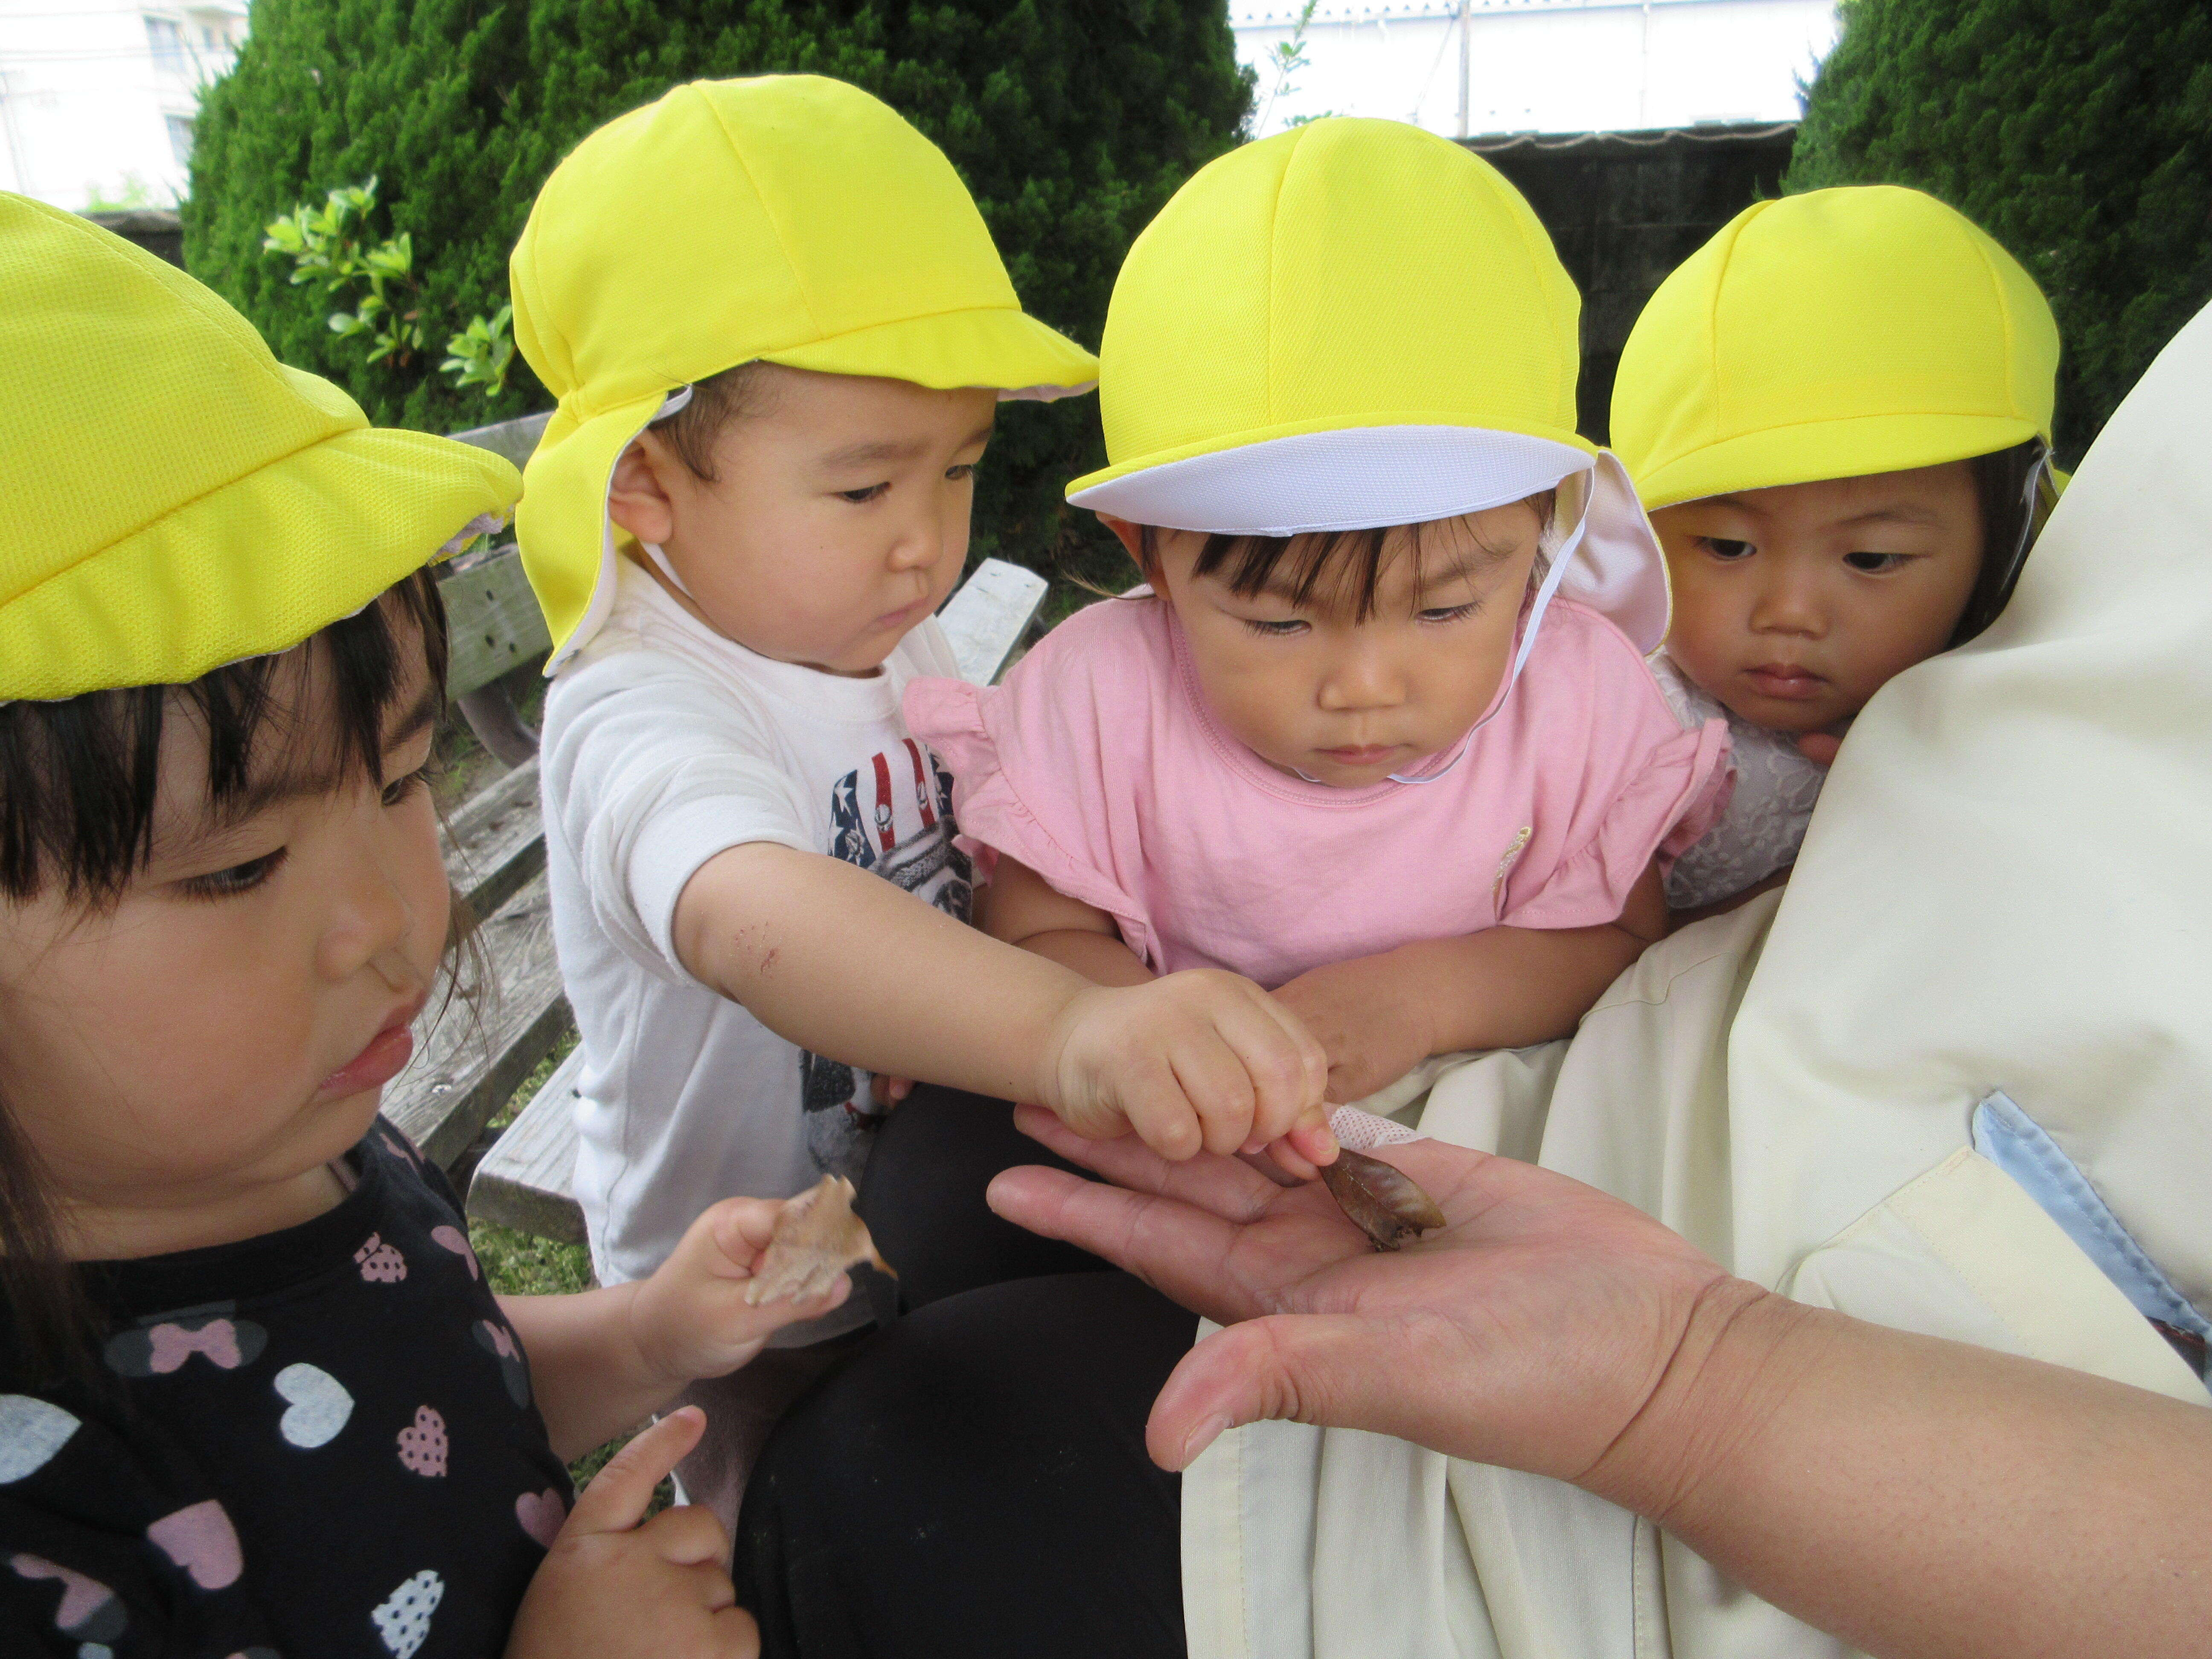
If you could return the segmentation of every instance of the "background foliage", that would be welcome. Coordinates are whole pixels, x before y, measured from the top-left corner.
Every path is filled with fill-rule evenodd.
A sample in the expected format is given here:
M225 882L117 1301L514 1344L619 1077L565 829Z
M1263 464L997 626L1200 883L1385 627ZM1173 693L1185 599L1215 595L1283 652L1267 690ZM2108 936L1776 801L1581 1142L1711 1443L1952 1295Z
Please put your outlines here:
M2019 257L2052 301L2063 337L2057 441L2063 457L2075 460L2159 349L2212 295L2212 9L2201 0L1841 0L1842 36L1813 83L1784 189L1794 191L1839 184L1886 182L1917 185L1958 208Z
M1095 349L1114 276L1133 237L1188 174L1236 143L1252 105L1251 78L1237 65L1223 0L980 0L902 7L832 0L255 0L252 33L234 71L208 91L197 126L191 198L184 207L187 266L243 310L283 360L319 370L346 387L377 422L447 431L549 407L551 400L519 360L501 394L456 386L428 361L372 363L326 325L330 307L316 287L292 285L290 262L264 252L266 224L334 188L378 178L374 234L410 238L427 332L434 343L507 302L507 258L539 184L563 155L595 126L688 79L798 70L837 76L882 96L945 150L975 195L1029 310ZM1010 406L979 479L975 556L995 552L1047 568L1092 533L1062 512L1065 480L1103 462L1094 405L1081 398L1060 406Z

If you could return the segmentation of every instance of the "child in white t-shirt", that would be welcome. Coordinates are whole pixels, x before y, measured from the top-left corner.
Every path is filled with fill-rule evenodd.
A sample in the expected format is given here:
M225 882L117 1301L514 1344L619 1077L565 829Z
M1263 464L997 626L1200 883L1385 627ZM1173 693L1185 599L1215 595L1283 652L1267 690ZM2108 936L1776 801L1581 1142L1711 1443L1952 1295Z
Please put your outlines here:
M961 574L973 483L1001 398L1076 393L1096 380L1095 359L1023 313L975 208L943 155L876 99L831 80L793 76L684 86L588 137L546 182L512 259L518 345L561 404L528 467L519 539L555 642L542 749L549 883L556 943L583 1048L577 1188L603 1283L648 1275L705 1206L734 1192L780 1197L861 1167L873 1121L918 1079L995 1097L1038 1100L1087 1134L1135 1132L1170 1157L1290 1139L1281 1157L1329 1157L1321 1050L1283 1006L1229 974L1187 974L1137 991L1109 991L969 928L969 866L954 844L949 780L899 713L910 678L958 672L934 613ZM708 1398L709 1441L683 1471L690 1495L730 1515L750 1451L777 1409L826 1359L821 1344L866 1319L855 1307L787 1332L734 1394Z
M1876 185L1830 190L1754 204L1666 279L1632 331L1616 380L1612 428L1665 548L1673 586L1673 622L1654 672L1684 726L1727 717L1737 783L1722 821L1678 859L1666 880L1668 904L1680 915L1724 908L1787 878L1842 735L1888 679L1985 629L2002 609L2057 485L2048 461L2058 339L2048 305L2019 264L1957 212L1920 191Z

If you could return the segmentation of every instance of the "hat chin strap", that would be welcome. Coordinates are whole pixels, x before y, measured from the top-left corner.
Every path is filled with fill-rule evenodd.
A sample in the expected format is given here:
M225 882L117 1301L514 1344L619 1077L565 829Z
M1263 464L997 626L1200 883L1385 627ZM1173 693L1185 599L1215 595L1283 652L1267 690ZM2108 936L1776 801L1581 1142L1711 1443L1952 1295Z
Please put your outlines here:
M1492 708L1468 730L1449 760L1431 772L1415 775L1389 774L1386 781L1414 786L1438 781L1454 770L1471 749L1474 735L1504 708L1534 645L1540 623L1582 542L1594 491L1585 485L1573 529L1555 553L1531 605L1528 619L1510 667L1505 690ZM1317 783L1323 781L1293 767L1294 773L1304 781Z

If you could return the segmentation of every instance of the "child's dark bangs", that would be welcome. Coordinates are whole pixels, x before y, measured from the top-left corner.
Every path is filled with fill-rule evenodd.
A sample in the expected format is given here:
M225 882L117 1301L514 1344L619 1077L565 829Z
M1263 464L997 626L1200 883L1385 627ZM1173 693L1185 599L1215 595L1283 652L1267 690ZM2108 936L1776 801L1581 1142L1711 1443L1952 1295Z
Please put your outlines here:
M763 411L769 395L763 362L751 361L693 383L691 398L683 409L654 427L686 468L703 483L715 483L714 448L723 431L736 421Z
M1271 591L1300 608L1317 606L1334 611L1349 611L1358 622L1365 622L1374 614L1380 579L1395 555L1387 550L1395 526L1313 532L1291 537L1209 534L1193 569L1195 577L1218 576L1235 594L1249 599ZM1422 526L1408 525L1407 555L1413 560L1417 582L1422 555Z
M150 855L163 721L179 706L207 735L207 804L218 818L246 795L257 750L267 741L289 742L299 731L295 697L277 696L278 657L263 657L227 665L182 687L150 686L95 692L55 702L18 702L0 707L0 895L21 901L58 884L71 902L106 902L118 896ZM433 685L443 687L447 653L443 605L428 572L417 572L353 617L331 623L313 638L297 705L317 707L320 675L327 675L333 746L312 763L327 770L334 785L360 775L380 777L386 727L407 677L404 649L419 635Z
M2037 529L2037 504L2033 493L2049 452L2039 437L2006 449L1974 458L1971 463L1982 517L1983 532L1980 566L1966 605L1946 648L1952 648L1977 636L1992 623L2008 601Z

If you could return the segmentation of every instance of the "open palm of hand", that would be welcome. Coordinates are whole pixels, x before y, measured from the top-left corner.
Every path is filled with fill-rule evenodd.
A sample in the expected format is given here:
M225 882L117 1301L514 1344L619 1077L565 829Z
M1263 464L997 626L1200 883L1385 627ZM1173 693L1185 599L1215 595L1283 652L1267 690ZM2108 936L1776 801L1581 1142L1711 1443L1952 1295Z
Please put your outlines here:
M1042 1112L1024 1109L1021 1127L1053 1150L1100 1173L1111 1186L1033 1166L1004 1172L990 1188L993 1208L1024 1226L1078 1243L1127 1268L1179 1303L1227 1327L1193 1348L1163 1389L1148 1425L1148 1449L1163 1467L1182 1468L1226 1427L1261 1419L1284 1419L1388 1433L1450 1455L1575 1480L1597 1464L1658 1389L1701 1297L1728 1276L1680 1237L1628 1205L1555 1172L1432 1140L1386 1149L1389 1159L1419 1182L1444 1211L1449 1224L1395 1254L1377 1254L1317 1183L1283 1189L1235 1159L1206 1157L1169 1164L1133 1139L1087 1143Z

